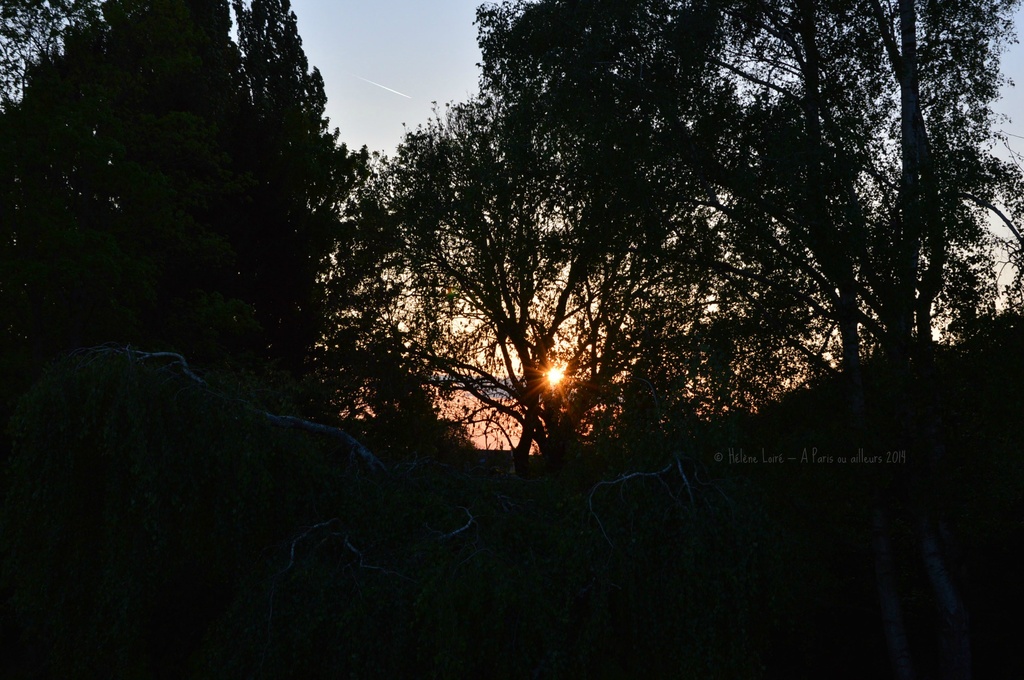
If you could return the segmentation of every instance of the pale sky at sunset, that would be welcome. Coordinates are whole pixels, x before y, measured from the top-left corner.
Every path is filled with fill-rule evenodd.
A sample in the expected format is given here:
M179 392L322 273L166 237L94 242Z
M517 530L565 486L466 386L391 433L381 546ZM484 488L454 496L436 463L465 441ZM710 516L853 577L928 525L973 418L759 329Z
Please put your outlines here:
M366 144L370 150L392 153L403 135L403 122L411 129L431 118L432 102L462 101L476 91L480 53L476 43L475 10L482 0L291 0L309 62L319 68L325 80L331 126L341 129L341 139L354 149ZM998 112L1010 115L1015 121L1004 130L1024 137L1024 47L1015 44L1003 59L1003 68L1017 84L997 105ZM1024 151L1024 138L1011 138L1011 145L1018 151ZM1024 21L1024 10L1017 15L1018 36Z
M324 78L331 126L341 128L341 140L355 149L365 144L372 151L392 153L403 135L403 122L411 129L431 118L432 102L464 101L477 90L479 51L476 44L475 11L481 0L292 0L305 50L311 65L319 68Z

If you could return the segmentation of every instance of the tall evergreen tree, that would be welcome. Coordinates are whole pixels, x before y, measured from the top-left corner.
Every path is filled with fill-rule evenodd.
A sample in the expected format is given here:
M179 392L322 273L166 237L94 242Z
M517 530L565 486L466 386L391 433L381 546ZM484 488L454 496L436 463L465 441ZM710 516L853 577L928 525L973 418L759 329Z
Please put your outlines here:
M71 22L26 61L25 87L0 113L0 265L0 305L5 319L2 368L10 398L24 388L37 366L57 352L109 340L175 348L203 361L241 352L276 360L298 373L320 330L315 283L337 230L339 210L366 157L351 153L328 131L322 77L308 68L289 3L260 2L236 6L242 50L230 39L231 9L227 0L109 0L95 22ZM15 33L28 8L4 5L4 40ZM24 22L23 46L51 35L30 36L33 24Z
M289 0L255 0L247 5L240 0L234 2L241 53L242 99L231 150L237 172L247 175L252 183L242 203L230 206L230 240L239 259L234 292L252 304L265 333L261 354L296 374L307 372L309 355L320 334L322 314L318 304L317 279L335 237L341 208L366 161L366 152L351 154L345 145L338 145L338 131L329 132L323 80L317 68L310 71Z
M221 65L230 63L232 50L226 24L199 26L184 0L111 0L103 5L103 22L68 31L60 52L42 54L38 63L29 69L23 98L0 115L0 263L4 269L0 293L5 322L3 357L10 388L18 391L37 365L58 352L107 341L169 346L211 358L226 348L225 339L252 328L251 312L218 289L219 272L232 271L230 246L212 222L210 208L239 190L218 140L222 103L233 91Z

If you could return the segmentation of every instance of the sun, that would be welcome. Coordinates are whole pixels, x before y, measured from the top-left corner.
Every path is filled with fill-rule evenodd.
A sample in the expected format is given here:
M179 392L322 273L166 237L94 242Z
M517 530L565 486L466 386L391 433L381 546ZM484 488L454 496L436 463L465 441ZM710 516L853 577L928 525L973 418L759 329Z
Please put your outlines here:
M564 378L564 368L555 366L551 368L547 373L547 377L549 384L553 387L558 385Z

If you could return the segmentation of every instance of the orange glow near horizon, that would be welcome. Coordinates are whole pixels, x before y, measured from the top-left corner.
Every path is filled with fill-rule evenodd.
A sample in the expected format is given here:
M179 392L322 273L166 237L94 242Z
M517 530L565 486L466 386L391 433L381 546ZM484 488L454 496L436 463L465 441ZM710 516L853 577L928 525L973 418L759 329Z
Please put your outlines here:
M549 384L553 387L557 386L564 378L564 368L555 366L548 370L547 377Z

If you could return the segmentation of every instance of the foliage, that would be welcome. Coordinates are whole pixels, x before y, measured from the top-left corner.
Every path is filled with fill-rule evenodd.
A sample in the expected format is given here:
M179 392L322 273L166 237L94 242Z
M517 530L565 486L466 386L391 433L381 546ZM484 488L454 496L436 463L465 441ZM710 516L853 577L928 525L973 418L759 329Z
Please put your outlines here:
M992 110L1013 0L946 3L827 0L544 0L484 5L478 12L483 59L480 92L408 133L394 159L350 152L329 128L322 76L307 63L289 0L127 0L14 2L0 6L0 417L55 355L109 341L181 351L212 370L203 385L145 354L81 353L55 363L21 400L3 450L2 622L29 650L15 670L25 676L116 676L759 677L768 665L791 676L832 674L837 662L865 677L878 675L887 644L898 676L912 676L899 640L938 639L941 653L918 669L964 677L989 670L1012 644L1000 606L1022 597L1010 557L1022 540L1018 412L1020 310L997 313L990 212L1011 223L1024 205L1024 174L993 156ZM535 442L554 477L531 483L488 470L464 475L467 441L436 400L462 391L517 424L516 470L524 474ZM387 476L347 465L328 444L273 429L260 408L341 424L395 464ZM820 464L733 467L712 457L738 448L754 455L823 456ZM827 458L902 452L907 458L857 465ZM549 385L545 372L564 365L566 380ZM780 649L803 660L779 665ZM1021 293L1021 269L1006 295Z
M1 401L5 412L48 360L62 352L112 341L174 349L198 361L230 361L251 366L270 362L301 375L321 330L317 280L339 231L339 207L361 175L366 153L350 153L327 128L322 78L314 68L310 73L288 2L236 3L240 43L231 37L231 9L227 0L113 0L103 3L4 3L3 46L22 64L18 97L11 97L0 114L0 310L3 320Z
M600 155L578 149L594 141L564 128L548 129L545 116L499 91L484 90L474 101L447 107L432 122L408 134L396 157L383 164L363 200L370 205L362 210L380 218L393 244L392 285L401 287L387 322L415 358L425 363L435 380L518 422L522 434L516 449L519 466L535 440L553 469L557 469L579 420L602 399L602 389L628 373L650 318L674 307L680 316L699 315L700 305L691 304L705 284L674 257L674 245L659 216L674 210L655 201L670 199L639 177L630 185L617 184L614 172L590 173L604 163L621 167L633 160L624 149ZM561 365L574 392L564 399L547 388L546 371Z
M60 52L65 33L97 22L99 18L100 2L96 0L51 0L47 2L35 2L31 0L6 0L0 8L0 111L15 103L20 97L28 71L39 61Z
M151 343L183 350L200 360L221 358L254 329L250 308L218 287L218 274L233 266L230 245L209 218L208 208L240 187L217 140L216 99L225 97L208 61L227 48L227 34L218 46L196 25L182 1L166 0L144 4L126 1L103 4L103 22L66 33L61 52L43 55L30 70L22 99L0 116L0 230L0 260L5 268L0 297L6 327L3 342L14 389L23 390L42 364L60 352L110 341Z
M693 248L682 251L726 281L718 292L726 327L772 316L779 332L755 330L750 345L755 362L736 361L741 371L758 366L783 338L809 361L809 369L827 374L840 367L846 384L850 442L864 442L869 454L879 454L877 421L896 427L884 430L911 459L899 474L870 481L858 507L872 507L871 521L883 528L900 492L911 496L906 505L939 609L939 662L949 677L969 677L971 662L966 606L951 565L955 558L939 487L949 481L948 448L940 417L943 382L936 361L936 335L967 327L992 309L996 291L988 214L997 202L1016 207L1021 173L992 155L992 102L999 92L999 53L1010 37L1012 3L997 1L954 4L823 1L690 2L673 0L572 2L552 0L487 6L479 12L485 81L524 94L529 101L559 101L573 115L572 98L603 98L602 116L633 121L657 151L637 159L646 179L690 209ZM913 677L886 528L872 535L882 603L893 614L884 617L894 672L901 678ZM870 356L881 390L871 390L863 363Z
M67 678L108 674L136 677L474 676L633 677L637 671L658 676L757 677L771 629L786 611L779 537L760 510L756 494L743 485L684 476L671 466L597 487L467 476L426 461L401 465L384 477L332 466L317 445L304 437L274 431L244 403L182 378L177 368L110 354L83 354L54 365L21 403L14 424L16 451L4 480L3 574L29 645L53 673Z
M1010 348L1020 346L1020 315L1007 314L976 322L974 335L957 346L945 348L938 357L945 377L942 420L947 436L947 450L941 467L928 478L926 489L906 483L909 452L901 447L901 423L891 415L900 396L893 388L884 360L868 361L864 370L870 410L866 440L851 432L846 413L845 387L840 379L823 380L794 392L754 416L742 418L730 436L732 449L760 458L761 452L795 458L780 465L747 465L743 475L763 489L767 510L791 541L794 562L801 565L800 586L794 616L795 636L780 646L801 660L790 663L790 675L823 675L840 666L862 676L887 672L879 660L885 653L885 641L874 626L880 614L870 566L872 496L878 488L889 489L901 585L908 628L916 641L938 633L926 574L916 561L914 511L922 496L937 511L952 519L949 531L960 537L949 565L968 596L977 651L973 658L978 672L1016 664L1015 644L1001 633L1006 606L1023 601L1008 551L1024 540L1020 524L1024 467L1017 456L1022 436L1010 412L1018 407L1022 366ZM837 617L844 622L822 629L822 619ZM803 454L817 455L817 461L800 462ZM866 455L862 463L854 460L861 447Z
M260 552L295 526L311 520L329 487L330 471L323 455L304 437L277 432L242 402L213 393L175 374L171 367L159 367L120 357L84 354L55 364L22 400L12 423L14 451L5 479L3 537L4 581L13 588L13 600L31 646L42 651L56 676L89 678L110 673L122 677L175 676L201 641L204 629L239 592L238 584L260 559Z
M260 595L233 608L209 651L215 674L299 677L315 674L380 677L419 675L456 678L481 674L511 678L537 673L550 677L632 677L638 670L663 677L693 672L708 677L756 677L770 622L780 613L773 549L767 525L738 519L754 509L740 500L730 504L714 491L698 488L696 506L676 494L684 494L682 481L665 476L671 491L655 481L624 483L622 495L611 489L594 500L592 515L584 496L545 482L460 477L429 464L400 468L396 476L372 485L349 478L324 525L296 533L292 543L284 543L253 586Z
M1006 543L1019 528L1010 518L1017 516L1024 498L1024 465L1013 452L1019 447L1020 434L1014 414L1022 402L1019 390L1024 370L1018 350L1024 340L1024 320L1019 313L1007 313L979 320L968 339L943 353L940 359L949 377L949 389L944 411L944 421L950 434L950 456L941 479L940 502L953 506L952 515L967 523L962 532L967 541L983 543Z
M431 389L429 367L409 354L394 313L404 292L399 272L401 247L379 206L367 198L373 191L371 180L353 189L353 199L346 207L343 226L332 245L332 254L320 280L320 308L324 310L323 331L312 357L315 379L325 387L325 403L331 412L346 422L349 428L361 431L374 448L393 458L402 458L433 455L438 438L436 406ZM381 160L376 155L372 168Z
M855 8L847 3L696 3L671 1L573 3L554 1L535 3L502 3L480 9L485 84L544 105L542 109L589 125L594 120L622 120L647 149L637 150L618 178L628 183L639 168L658 191L675 194L676 205L698 214L683 244L712 259L702 261L726 280L713 288L724 313L735 319L757 317L762 325L751 335L786 339L818 368L843 355L833 332L851 312L867 333L890 345L895 341L898 314L911 303L896 302L904 287L918 285L925 297L935 295L936 325L989 306L994 289L988 267L990 239L978 199L1014 201L1017 173L991 155L991 102L998 92L998 51L1009 34L1004 3L938 10L931 4L920 8L921 48L908 60L919 59L921 101L927 112L930 149L927 192L936 197L928 215L909 212L901 201L900 121L900 81L886 62L892 55L882 35L895 35L896 13L874 16L870 3ZM912 272L903 272L918 239L924 239ZM700 234L701 217L714 234L714 248ZM601 113L588 119L576 110L584 105ZM839 299L848 286L855 310ZM765 360L771 345L752 351ZM928 225L899 226L921 217ZM604 136L614 145L619 135Z
M299 376L311 370L308 361L324 329L325 310L319 305L318 276L333 265L328 258L335 240L343 237L338 218L348 194L361 179L368 159L366 150L354 153L338 142L339 130L329 130L324 111L326 103L323 80L317 68L309 69L297 28L297 20L288 0L236 0L232 3L238 24L238 47L241 52L237 114L224 132L234 171L250 179L250 190L220 208L218 216L238 258L238 273L228 285L235 295L253 304L264 333L260 354Z

